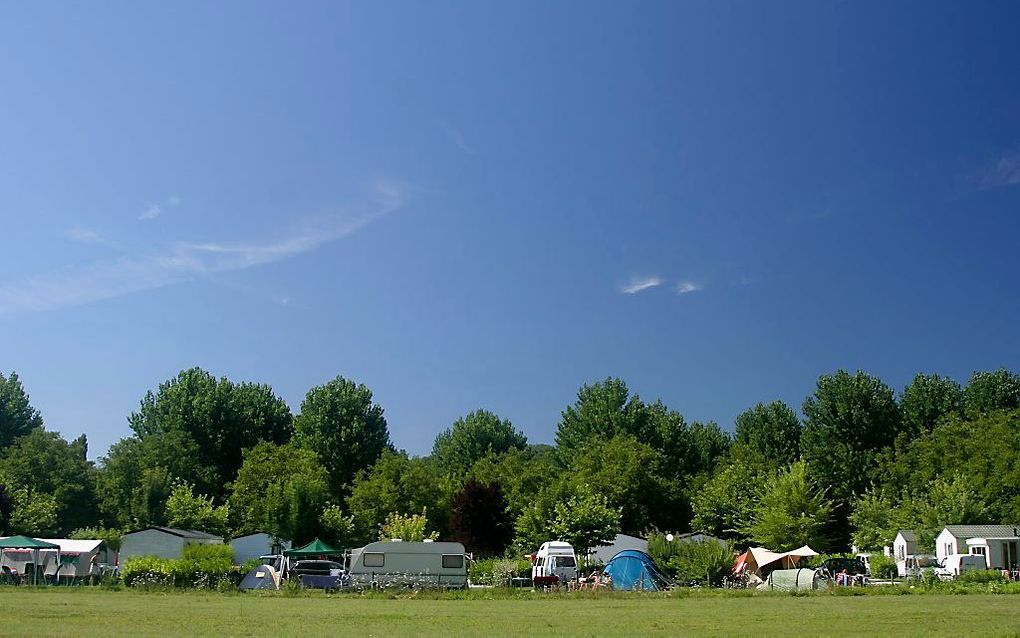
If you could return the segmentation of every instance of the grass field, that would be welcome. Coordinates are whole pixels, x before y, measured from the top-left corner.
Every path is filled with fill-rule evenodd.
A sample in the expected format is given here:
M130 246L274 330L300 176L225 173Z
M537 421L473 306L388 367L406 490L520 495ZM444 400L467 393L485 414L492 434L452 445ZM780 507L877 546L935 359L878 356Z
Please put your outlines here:
M380 636L409 635L554 635L558 636L677 635L715 636L720 635L1020 635L1019 597L1013 596L977 595L875 596L858 597L766 595L750 597L697 597L677 598L612 595L594 597L527 597L502 600L423 598L298 597L204 593L164 593L95 590L77 591L4 589L0 594L0 634L7 636L73 635L242 635L246 636L319 635Z

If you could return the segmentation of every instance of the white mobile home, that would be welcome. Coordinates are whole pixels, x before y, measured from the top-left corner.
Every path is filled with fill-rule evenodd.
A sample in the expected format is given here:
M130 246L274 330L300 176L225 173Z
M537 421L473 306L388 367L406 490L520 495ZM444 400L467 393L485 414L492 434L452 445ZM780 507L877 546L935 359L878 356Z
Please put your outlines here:
M1020 526L1014 525L947 525L936 539L936 557L941 561L951 554L967 554L984 556L988 569L1014 569L1020 566L1018 558L1018 546L1020 546Z
M150 527L125 534L122 540L120 555L121 563L134 556L156 556L164 558L180 558L185 546L193 544L223 544L222 537L195 530L187 530L165 527Z
M362 548L351 551L348 557L348 567L351 585L364 586L412 585L461 588L467 585L469 556L460 542L408 542L393 540L372 543Z
M276 541L270 534L263 532L257 532L251 534L235 537L230 540L230 545L233 551L233 562L238 565L242 565L249 560L256 559L266 555L277 555L282 554L284 550L291 549L291 541Z
M893 542L893 556L896 562L898 574L901 578L907 576L912 565L908 565L909 560L919 554L919 547L914 530L899 530Z

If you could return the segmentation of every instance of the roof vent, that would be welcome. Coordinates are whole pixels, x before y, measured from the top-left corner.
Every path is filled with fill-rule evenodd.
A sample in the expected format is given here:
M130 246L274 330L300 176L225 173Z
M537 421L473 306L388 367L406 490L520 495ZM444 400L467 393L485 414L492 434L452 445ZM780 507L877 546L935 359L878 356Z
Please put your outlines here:
M392 538L391 537L390 542L402 542L402 539L400 538Z
M434 540L429 538L425 538L427 539L423 539L423 542L427 543L431 543L435 541Z

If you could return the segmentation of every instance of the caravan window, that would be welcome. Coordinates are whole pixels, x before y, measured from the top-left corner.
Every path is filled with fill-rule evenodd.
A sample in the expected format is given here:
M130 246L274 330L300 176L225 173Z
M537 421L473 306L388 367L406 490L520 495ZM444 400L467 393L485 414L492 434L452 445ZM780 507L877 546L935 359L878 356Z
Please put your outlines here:
M385 553L365 553L363 559L363 565L366 567L383 567L385 562Z
M561 556L556 558L556 567L576 567L576 562L574 556Z
M463 568L464 562L464 556L461 554L442 554L442 568L449 568L458 569Z

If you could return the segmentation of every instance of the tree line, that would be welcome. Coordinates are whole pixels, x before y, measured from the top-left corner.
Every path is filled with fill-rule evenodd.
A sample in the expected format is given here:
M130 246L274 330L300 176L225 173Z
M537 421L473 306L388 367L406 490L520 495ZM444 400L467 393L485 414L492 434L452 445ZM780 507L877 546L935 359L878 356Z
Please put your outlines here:
M554 445L534 444L508 420L484 409L470 412L439 433L429 456L411 456L392 445L384 412L365 385L340 377L308 391L296 416L269 385L232 381L193 367L148 392L128 419L132 434L113 445L98 462L88 461L86 436L69 441L47 430L17 374L0 375L0 526L3 532L43 536L115 536L118 531L155 525L198 529L228 536L261 531L299 543L318 537L345 547L389 537L459 539L474 553L491 556L534 548L544 540L563 537L580 549L595 546L618 533L703 531L740 545L759 544L783 551L806 543L826 552L888 544L898 529L916 529L924 545L947 523L1017 523L1020 509L1020 375L1005 369L975 373L964 387L944 375L918 374L899 394L872 374L842 371L821 376L798 412L782 402L759 403L736 417L732 434L713 422L691 422L661 401L646 402L615 377L582 386L558 419Z

